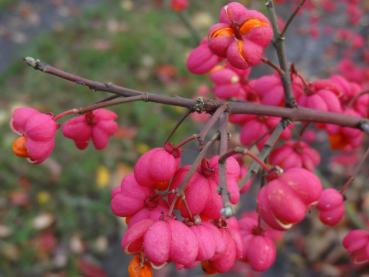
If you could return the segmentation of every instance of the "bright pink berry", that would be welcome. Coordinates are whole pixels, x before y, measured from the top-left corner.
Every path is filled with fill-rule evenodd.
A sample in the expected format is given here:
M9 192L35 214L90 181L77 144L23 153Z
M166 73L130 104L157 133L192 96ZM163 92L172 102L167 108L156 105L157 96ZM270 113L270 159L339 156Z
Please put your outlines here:
M263 76L257 79L250 82L251 87L259 96L261 100L261 103L267 105L280 106L284 104L284 92L280 77L277 75L266 75L268 76Z
M357 229L359 230L353 230L348 233L344 238L343 241L343 245L345 248L350 254L354 263L357 264L363 264L368 262L369 258L368 248L369 244L369 232L365 230L361 230Z
M169 220L168 222L170 229L171 233L170 256L170 260L175 263L181 265L188 266L192 264L196 259L198 255L199 244L196 236L192 230L188 226L181 222L177 220Z
M249 10L241 4L236 2L231 2L222 8L220 15L220 22L212 26L209 31L209 48L217 55L221 57L226 57L229 63L233 66L240 69L244 69L259 63L262 58L264 48L268 46L272 39L273 33L269 20L261 13L253 10Z
M220 232L216 229L218 228L212 228L208 226L212 224L211 223L205 222L198 225L195 225L191 227L191 229L195 235L199 244L198 256L197 256L196 260L199 261L205 261L210 259L215 255L216 247L216 240L215 236L218 235L213 233L216 232Z
M317 205L317 209L319 210L319 217L322 222L327 225L333 226L339 223L344 215L344 200L342 194L333 188L324 189Z
M171 0L170 4L171 8L172 9L177 12L180 12L186 9L188 6L189 5L188 0Z
M243 125L240 132L240 140L242 144L248 147L253 146L255 143L260 150L264 144L270 136L270 131L277 126L281 119L276 117L262 116L250 116L246 122ZM292 125L288 126L282 133L281 138L285 139L289 139L292 135L291 130Z
M151 219L155 221L158 220L168 213L168 207L167 203L163 201L159 201L158 203L152 202L154 203L153 207L151 207L151 203L146 204L144 208L140 210L132 216L126 218L126 221L129 227L140 221L144 219Z
M300 141L295 142L293 141L289 141L279 147L274 149L271 154L269 160L271 164L280 166L283 169L287 169L297 167L304 168L308 170L313 171L320 161L320 156L318 152L314 149L304 142Z
M187 59L187 67L189 71L195 74L203 74L207 73L213 69L220 61L220 58L217 56L209 49L208 44L206 39L202 41L198 47L192 50Z
M168 144L163 147L151 149L140 157L134 167L134 174L136 179L139 184L145 186L162 190L168 188L169 182L172 178L177 170L180 162L180 157L181 155L180 150L175 148L172 145Z
M320 197L322 189L322 186L318 178L309 171L301 168L293 168L285 171L282 175L268 183L260 190L257 198L259 215L271 227L278 230L285 230L291 228L293 225L302 221L305 216L306 212L310 206L318 201Z
M13 131L20 135L13 143L13 152L18 156L28 158L31 163L40 163L47 159L51 154L55 145L55 134L58 126L52 116L52 115L39 112L35 109L28 107L22 107L14 110L12 114L10 124Z
M309 85L309 89L305 90L305 94L299 97L298 101L301 106L313 109L324 111L340 113L342 110L341 104L338 97L339 91L335 82L331 80L319 80Z
M223 251L217 254L205 264L203 262L203 267L206 271L208 270L213 271L220 273L224 273L230 270L235 264L236 260L242 257L242 243L240 244L241 249L238 250L236 249L238 248L234 237L240 235L231 234L235 232L240 232L236 229L232 228L224 228L220 229L221 239L224 243L224 247ZM241 250L241 253L237 253L240 251Z
M186 201L189 209L193 215L201 214L205 207L209 197L210 193L210 186L209 181L206 177L196 171L190 181L186 184L185 193ZM177 189L182 183L185 177L188 173L190 166L186 166L179 169L176 173L171 184L170 189ZM189 217L185 206L183 202L179 199L176 204L176 208L180 210L182 215L185 217ZM175 195L169 195L169 202L173 201Z
M238 185L239 175L240 177L241 171L240 166L237 160L233 157L229 157L226 161L226 170L227 188L228 192L230 195L230 202L233 204L237 204L240 198L240 193ZM214 156L208 161L209 163L209 167L214 169L214 173L211 177L214 183L219 183L219 167L218 163L219 159L219 156Z
M248 83L247 79L250 72L250 70L240 70L233 67L229 65L217 68L212 71L209 77L213 81L214 85L214 93L218 98L223 99L235 98L242 99L246 97L248 87Z
M153 225L155 221L151 219L143 219L135 224L131 225L124 234L121 243L121 245L124 250L127 254L136 254L140 253L143 249L143 238L148 229Z
M135 179L134 175L135 174L131 173L122 180L121 184L117 189L113 190L111 202L111 208L114 214L118 216L124 217L131 216L140 210L145 207L145 201L150 194L152 193L149 188L139 185Z
M96 149L100 150L106 147L108 143L109 137L113 135L118 129L118 124L114 121L117 119L117 115L113 112L106 109L98 109L79 116L75 117L64 122L62 126L62 131L64 136L73 140L78 149L85 149L88 145L90 139L91 139Z
M247 212L243 213L239 221L240 233L242 237L243 238L248 235L256 231L258 232L262 230L263 231L263 235L273 240L274 241L278 241L282 239L283 237L284 232L277 230L274 229L269 226L263 222L262 221L260 222L261 226L259 226L258 215L255 210L251 212Z
M255 234L251 233L243 238L244 254L244 261L249 263L251 267L254 271L262 272L268 270L273 264L275 260L276 256L276 247L274 242L268 237L262 234Z
M171 236L171 231L168 222L159 220L153 224L149 227L144 236L143 244L145 256L149 259L150 262L156 266L161 266L169 261L170 253L170 247L172 239Z
M360 130L353 128L347 127L343 127L336 125L329 124L327 127L327 131L329 135L329 141L332 149L350 150L358 148L360 146L363 139L363 134ZM347 109L342 113L348 115L359 117L361 116L358 113L351 109Z

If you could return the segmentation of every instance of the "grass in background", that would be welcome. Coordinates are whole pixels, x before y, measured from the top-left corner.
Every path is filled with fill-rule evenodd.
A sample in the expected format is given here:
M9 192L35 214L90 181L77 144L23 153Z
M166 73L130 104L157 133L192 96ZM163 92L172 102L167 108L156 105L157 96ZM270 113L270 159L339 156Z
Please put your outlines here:
M41 247L39 241L43 237L47 246L47 234L51 234L57 241L57 249L67 256L67 264L61 268L69 275L77 272L76 258L81 254L70 246L72 239L77 236L86 246L87 252L96 257L102 256L93 246L97 240L119 230L117 220L112 214L109 207L111 187L118 184L122 175L130 168L139 155L150 147L161 145L173 126L183 113L183 110L147 103L135 103L112 108L119 114L120 135L112 138L106 151L97 152L90 147L84 151L77 150L71 141L58 136L55 150L50 160L40 166L35 166L13 156L10 146L15 135L9 131L8 122L11 110L15 105L29 105L55 113L78 106L84 106L103 98L105 94L89 90L31 69L19 60L0 79L1 102L0 117L1 150L0 161L0 227L5 227L9 233L4 235L0 242L0 275L11 276L22 274L41 274L55 267L54 255ZM192 95L200 78L194 78L185 70L185 57L193 45L192 39L175 14L168 10L156 9L148 5L139 5L131 9L123 9L118 1L104 1L103 5L87 11L72 24L64 29L45 34L38 38L22 55L35 57L66 70L96 80L109 81L133 88L172 95ZM176 141L194 132L194 127L187 121L175 137ZM49 216L50 223L41 228L35 227L35 220ZM129 131L138 133L132 138L128 135ZM0 7L7 2L2 0ZM202 7L201 3L194 8Z

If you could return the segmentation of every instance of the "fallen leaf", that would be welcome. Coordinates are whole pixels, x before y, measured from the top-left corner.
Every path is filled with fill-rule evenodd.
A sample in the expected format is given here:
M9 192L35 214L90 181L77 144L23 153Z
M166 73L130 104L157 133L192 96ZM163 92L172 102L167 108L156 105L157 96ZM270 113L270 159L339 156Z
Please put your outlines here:
M103 188L107 186L110 180L110 174L106 166L100 166L97 168L96 179L96 183L99 188Z
M48 227L55 221L55 217L50 213L44 213L37 216L33 219L32 224L33 228L37 229L38 230L42 230Z

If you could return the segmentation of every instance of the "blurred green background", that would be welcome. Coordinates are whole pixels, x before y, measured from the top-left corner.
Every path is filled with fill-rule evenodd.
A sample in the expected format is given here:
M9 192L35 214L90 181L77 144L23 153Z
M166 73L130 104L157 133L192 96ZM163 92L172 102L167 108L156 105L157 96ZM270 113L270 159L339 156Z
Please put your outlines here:
M120 250L120 238L125 223L113 215L110 209L110 192L132 168L139 155L152 147L161 145L178 120L184 114L184 110L151 103L131 103L112 108L119 116L120 129L104 151L96 151L92 146L83 151L77 150L72 141L57 134L56 147L50 159L38 167L12 155L11 146L16 136L9 128L9 119L13 108L26 105L35 107L45 112L59 113L65 110L91 104L108 96L34 70L22 62L22 57L31 56L44 62L85 77L150 92L193 97L198 86L208 82L206 77L192 75L185 69L186 56L195 45L194 39L178 14L168 9L168 0L0 0L0 141L1 145L0 162L0 276L127 276L127 263L130 258ZM339 236L343 235L343 229L327 229L313 221L290 233L290 237L279 250L276 265L265 276L276 276L278 269L281 275L293 272L306 272L305 276L313 276L320 271L333 272L330 260L321 264L321 257L338 256L337 260L347 256L340 244ZM323 54L325 47L330 43L324 35L320 41L315 41L299 31L298 26L307 27L307 18L302 16L296 20L300 25L289 30L287 47L290 60L296 63L306 76L319 76L322 71L335 70L335 59L328 60ZM216 20L220 7L229 1L223 0L191 1L190 9L184 13L203 37L209 28ZM362 197L369 208L369 193L364 193L364 181L360 181L361 190L352 190L347 211L352 222L360 208L354 200ZM173 139L176 143L199 130L199 126L188 119L178 131ZM346 168L327 175L326 183L341 184L350 170ZM164 269L158 276L177 276ZM281 8L281 14L285 19L291 10ZM321 147L327 153L327 144L324 137ZM194 155L190 148L186 148L185 154L190 157ZM328 168L328 161L321 166ZM200 275L200 268L193 274ZM258 5L265 1L253 1ZM332 14L333 23L337 16Z
M131 168L138 155L152 146L160 145L184 111L155 104L138 103L123 105L112 108L119 116L120 129L104 151L97 151L90 147L83 151L77 150L71 140L65 139L59 133L56 140L56 148L50 159L38 167L12 155L11 146L16 135L11 132L8 124L11 112L16 106L30 105L46 112L58 113L64 110L90 104L107 96L107 94L92 91L31 69L21 61L21 56L31 56L71 72L93 79L113 82L127 87L170 95L192 95L200 79L189 75L185 68L186 55L194 45L193 39L176 14L158 1L117 1L109 0L84 7L77 3L72 7L73 1L51 1L50 9L61 9L64 5L78 10L77 15L24 41L12 62L7 65L0 77L0 132L1 136L0 175L0 276L41 276L53 274L57 276L70 276L83 274L87 276L104 276L103 269L104 260L112 244L118 244L123 222L112 215L110 208L110 191ZM24 2L1 0L1 20L6 21L6 13L10 12L27 22L27 17L38 16L41 30L44 14L38 14L37 4ZM225 1L215 1L214 12L204 8L209 1L193 4L189 12L204 35L218 7ZM185 123L174 137L175 142L194 132L193 124ZM9 49L0 49L4 59ZM101 275L88 275L90 268L95 274L101 270Z

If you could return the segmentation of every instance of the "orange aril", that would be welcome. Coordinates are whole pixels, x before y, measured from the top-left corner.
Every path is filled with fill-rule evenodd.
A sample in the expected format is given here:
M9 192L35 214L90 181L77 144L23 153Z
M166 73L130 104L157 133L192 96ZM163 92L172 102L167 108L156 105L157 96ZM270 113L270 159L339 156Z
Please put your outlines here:
M335 134L337 135L329 135L329 141L332 149L334 150L343 149L347 144L347 143L344 137L340 134Z
M201 263L203 271L208 274L210 275L212 274L216 274L218 273L214 268L208 261L205 261Z
M132 260L130 262L128 268L129 277L152 277L152 269L151 265L147 262L141 263L139 256L134 256Z
M258 19L248 19L241 25L240 29L240 33L243 35L247 34L248 33L253 29L259 27L269 26L267 25L269 24L265 22Z
M28 157L28 154L26 146L26 139L24 136L20 136L13 142L12 149L14 154L19 157Z
M240 40L237 40L237 46L240 56L243 60L246 64L247 62L247 61L244 51L244 41Z
M232 29L233 28L227 27L223 28L221 28L217 30L216 30L209 36L212 38L218 37L221 36L230 36L234 35L234 33Z
M168 185L168 182L166 181L160 181L156 183L155 184L155 188L159 190L163 190L167 189Z

